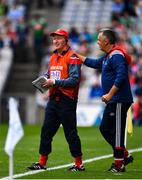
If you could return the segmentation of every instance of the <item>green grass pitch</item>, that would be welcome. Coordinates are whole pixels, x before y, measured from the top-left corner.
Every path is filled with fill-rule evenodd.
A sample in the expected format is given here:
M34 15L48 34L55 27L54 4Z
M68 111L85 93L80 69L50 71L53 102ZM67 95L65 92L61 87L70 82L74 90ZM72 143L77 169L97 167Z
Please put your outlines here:
M86 172L70 172L65 168L50 171L46 171L31 175L20 177L18 178L23 179L142 179L142 152L135 152L131 154L134 156L134 162L126 167L126 172L122 173L114 174L107 171L113 161L113 157L99 160L89 163L85 163ZM27 172L26 167L32 163L38 161L39 154L38 153L39 140L41 125L35 125L31 126L26 124L24 127L24 136L21 140L16 146L14 153L14 174L19 174ZM81 139L83 155L83 159L85 160L100 156L106 155L108 154L112 154L112 149L105 141L102 137L99 131L99 127L81 127L77 129ZM52 152L49 156L47 165L49 168L51 167L68 164L73 162L73 159L70 154L67 143L64 136L62 127L60 128L54 138L53 143ZM4 145L7 133L8 127L7 125L0 125L0 178L8 176L8 157L4 151ZM136 149L142 147L142 127L134 127L134 133L132 137L128 136L127 145L128 149Z

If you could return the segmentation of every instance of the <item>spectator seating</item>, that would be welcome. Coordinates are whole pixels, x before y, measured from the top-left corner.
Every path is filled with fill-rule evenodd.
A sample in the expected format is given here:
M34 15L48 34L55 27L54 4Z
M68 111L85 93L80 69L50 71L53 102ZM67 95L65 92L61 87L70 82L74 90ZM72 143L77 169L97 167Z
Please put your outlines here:
M85 26L87 26L90 32L94 32L95 27L99 25L102 26L109 25L110 21L111 11L112 4L112 0L105 0L103 1L99 0L85 1L77 0L79 1L74 0L70 1L71 0L67 0L62 12L62 15L61 15L59 27L63 27L67 29L70 29L71 26L75 26L76 27L81 31L81 29Z

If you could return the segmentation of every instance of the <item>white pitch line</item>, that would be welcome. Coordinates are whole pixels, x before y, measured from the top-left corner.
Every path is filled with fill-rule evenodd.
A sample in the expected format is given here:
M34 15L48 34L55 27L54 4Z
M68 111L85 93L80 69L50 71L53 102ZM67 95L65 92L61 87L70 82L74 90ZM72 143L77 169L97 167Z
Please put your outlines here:
M13 178L17 178L29 175L36 174L41 172L50 171L54 170L61 169L68 167L69 167L74 164L72 163L69 164L61 165L49 168L48 168L45 170L39 170L29 171L24 173L18 174L13 175ZM112 157L112 154L107 155L99 156L97 157L85 160L83 161L84 165L85 163L89 163L95 161L105 159ZM142 146L141 148L133 149L129 150L130 153L137 152L138 152L142 151ZM5 177L4 177L0 179L1 180L5 180L9 179L9 176Z

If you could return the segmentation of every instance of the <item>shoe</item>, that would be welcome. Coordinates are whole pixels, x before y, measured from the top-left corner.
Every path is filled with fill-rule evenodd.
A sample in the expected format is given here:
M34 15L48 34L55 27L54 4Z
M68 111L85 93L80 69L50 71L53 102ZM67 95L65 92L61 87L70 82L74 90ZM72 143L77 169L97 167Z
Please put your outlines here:
M85 169L83 165L82 165L79 167L75 165L74 165L67 170L72 171L85 171Z
M28 169L33 170L42 170L42 169L46 170L46 167L41 165L37 162L35 163L34 163L30 166L27 167Z
M108 171L115 173L121 172L125 172L125 166L123 164L121 167L117 167L113 162L111 166L111 167Z
M130 163L132 163L134 159L133 156L129 155L131 156L129 156L126 158L124 158L124 166L126 166Z

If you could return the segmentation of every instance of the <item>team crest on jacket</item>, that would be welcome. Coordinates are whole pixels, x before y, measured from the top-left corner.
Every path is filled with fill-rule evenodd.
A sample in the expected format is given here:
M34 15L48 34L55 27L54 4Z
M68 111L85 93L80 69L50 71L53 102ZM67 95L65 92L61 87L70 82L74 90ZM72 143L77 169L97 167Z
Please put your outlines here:
M103 65L107 65L109 63L106 61L107 60L103 61Z

